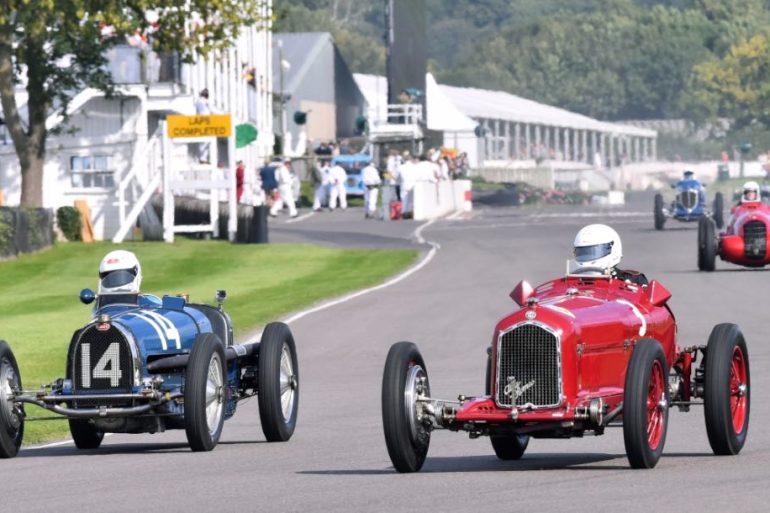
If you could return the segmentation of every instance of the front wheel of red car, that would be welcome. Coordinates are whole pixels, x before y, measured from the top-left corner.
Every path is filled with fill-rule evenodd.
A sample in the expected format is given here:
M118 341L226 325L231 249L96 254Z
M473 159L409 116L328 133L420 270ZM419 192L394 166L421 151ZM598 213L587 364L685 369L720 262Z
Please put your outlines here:
M518 460L522 457L526 450L529 442L530 437L526 435L507 434L505 435L490 435L491 443L497 457L501 460L507 461L512 460Z
M717 228L721 230L724 226L724 201L722 192L717 192L714 199L713 208L713 218Z
M22 388L19 370L14 355L6 341L0 341L0 458L11 458L16 456L22 443L24 428L24 412L22 403L14 402L11 398L14 392Z
M403 473L419 471L427 456L430 440L430 427L423 417L421 398L430 397L430 388L426 366L416 345L409 342L398 342L391 347L385 363L382 386L382 415L385 439L389 455L395 469Z
M707 343L705 366L704 407L706 425L709 442L715 455L737 455L745 443L749 424L750 402L750 384L749 359L745 340L738 326L733 324L723 323L714 327Z
M714 271L717 252L717 239L714 221L706 217L700 217L698 227L698 264L699 270L708 271Z
M666 436L669 410L666 373L667 369L664 352L659 342L651 339L642 339L635 346L630 360L625 383L623 413L623 429L626 454L632 468L653 468L657 463L662 453Z

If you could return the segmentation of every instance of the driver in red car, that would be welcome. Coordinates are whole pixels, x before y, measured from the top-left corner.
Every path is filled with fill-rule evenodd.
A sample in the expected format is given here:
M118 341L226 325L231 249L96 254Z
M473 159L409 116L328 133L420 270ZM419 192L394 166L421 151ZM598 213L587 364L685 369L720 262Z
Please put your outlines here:
M644 274L629 270L622 270L617 267L622 258L622 244L618 233L609 226L602 224L592 224L584 227L578 231L574 241L574 257L569 263L569 274L592 275L608 275L612 277L642 286L647 285L648 281Z
M744 184L740 203L743 204L756 202L760 202L760 189L758 183L754 181L749 181Z

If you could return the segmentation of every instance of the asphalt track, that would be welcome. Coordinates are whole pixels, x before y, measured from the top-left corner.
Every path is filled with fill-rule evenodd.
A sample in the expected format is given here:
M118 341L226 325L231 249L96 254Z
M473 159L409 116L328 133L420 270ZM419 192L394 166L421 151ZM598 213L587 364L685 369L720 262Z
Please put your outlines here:
M763 270L745 270L718 261L714 274L696 272L696 226L669 222L663 233L652 230L651 202L646 197L619 210L558 207L542 209L479 206L469 218L438 221L423 229L422 236L441 245L429 263L411 276L391 286L305 316L291 323L298 347L301 377L299 421L294 437L288 443L264 443L254 399L240 406L237 415L226 423L220 445L210 453L190 453L182 430L153 435L112 435L98 451L78 451L70 443L22 451L16 459L0 461L0 512L224 511L369 511L597 511L766 512L770 501L770 410L766 394L770 365L767 292L770 274ZM400 339L417 342L426 361L434 397L482 394L486 353L495 322L514 307L507 294L519 279L541 282L563 273L575 232L589 222L606 222L617 228L624 242L624 267L638 269L663 282L674 294L670 303L679 321L679 344L704 344L714 323L729 321L740 325L748 342L752 380L752 408L748 440L740 456L713 457L707 439L701 407L684 414L672 409L664 455L654 470L629 470L620 429L608 429L604 436L565 440L533 440L520 462L497 461L487 439L470 440L462 433L434 432L426 464L419 474L400 475L392 471L381 428L380 393L383 365L389 346ZM420 223L364 221L359 209L315 215L288 225L283 218L271 221L271 242L306 241L345 246L430 248L410 238Z

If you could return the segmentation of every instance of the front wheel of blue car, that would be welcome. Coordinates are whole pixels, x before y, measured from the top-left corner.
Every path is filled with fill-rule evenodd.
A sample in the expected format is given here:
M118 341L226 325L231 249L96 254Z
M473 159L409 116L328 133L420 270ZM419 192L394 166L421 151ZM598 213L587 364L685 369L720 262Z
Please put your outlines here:
M263 432L268 442L289 441L296 427L299 391L299 377L297 356L293 336L288 326L284 323L274 322L268 324L263 332L259 347L258 378L258 399L260 419Z
M225 358L224 345L217 335L212 333L203 333L198 336L192 348L186 370L184 397L185 412L184 419L188 443L193 451L210 451L216 446L222 431L224 419L225 391Z
M16 456L22 443L24 428L24 415L23 404L12 401L12 395L22 387L20 375L15 358L8 344L4 341L0 341L0 458L11 458Z
M104 437L104 433L98 430L92 423L87 420L79 419L70 419L69 422L70 433L77 448L82 450L89 449L96 449L100 447Z

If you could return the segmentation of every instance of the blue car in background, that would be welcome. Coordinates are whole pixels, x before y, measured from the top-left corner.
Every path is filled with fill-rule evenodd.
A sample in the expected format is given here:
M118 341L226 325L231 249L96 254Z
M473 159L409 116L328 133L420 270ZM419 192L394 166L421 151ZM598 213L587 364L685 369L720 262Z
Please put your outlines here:
M347 176L345 187L348 196L363 196L366 189L363 183L362 176L363 168L367 166L372 160L371 155L365 154L344 154L333 157L331 164L333 166L338 164L345 169Z
M713 218L718 228L723 228L723 210L724 202L722 193L716 193L712 210L708 209L705 185L695 178L693 172L685 171L683 179L672 185L676 192L676 196L669 206L665 206L661 192L656 194L654 200L654 225L656 230L662 230L667 219L672 218L684 222L698 221L701 217L708 216Z

